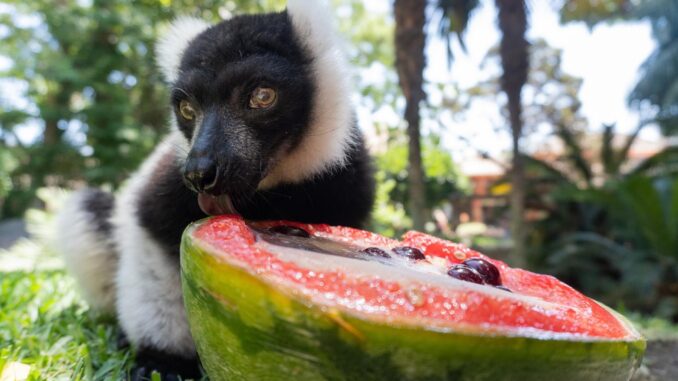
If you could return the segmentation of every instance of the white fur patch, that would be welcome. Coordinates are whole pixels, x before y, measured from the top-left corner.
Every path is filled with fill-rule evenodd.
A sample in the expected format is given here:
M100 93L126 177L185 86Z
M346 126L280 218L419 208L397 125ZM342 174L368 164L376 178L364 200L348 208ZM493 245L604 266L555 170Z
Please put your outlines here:
M117 201L113 221L115 226L114 235L120 254L120 262L117 277L118 294L117 309L120 323L131 342L137 345L145 345L174 354L185 356L195 354L195 347L190 333L183 303L179 264L138 224L137 209L137 200L146 183L152 180L152 175L161 160L166 159L168 153L175 152L183 146L185 140L176 130L164 140L144 163L138 172L133 175Z
M350 79L349 66L342 48L342 41L335 29L331 9L326 0L288 0L287 10L293 24L294 30L307 51L313 58L313 69L315 92L310 130L297 148L280 159L271 172L260 184L260 188L269 188L283 182L298 182L313 176L345 165L347 160L346 151L355 141L352 131L354 120L350 96Z
M156 46L156 55L157 63L168 82L172 83L176 81L179 75L179 68L183 54L191 41L211 25L206 22L197 18L187 17L180 17L175 20L169 28L159 40Z
M62 254L67 270L78 281L83 297L95 311L113 315L115 309L115 274L117 267L118 258L110 242L110 238L95 230L92 215L83 209L83 200L87 195L87 191L74 193L66 202L57 215L55 222L56 234L53 243L58 251Z

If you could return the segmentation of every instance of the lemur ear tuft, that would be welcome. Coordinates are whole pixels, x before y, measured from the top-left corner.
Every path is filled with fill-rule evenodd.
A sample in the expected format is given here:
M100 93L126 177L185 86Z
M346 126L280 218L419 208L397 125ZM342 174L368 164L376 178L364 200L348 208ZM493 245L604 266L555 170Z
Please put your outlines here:
M351 101L351 75L343 46L343 40L336 29L332 9L327 0L288 0L287 13L298 41L312 59L311 68L315 90L311 114L310 129L294 151L289 154L277 164L260 186L266 188L282 182L298 182L311 177L346 165L349 159L348 150L357 143L357 136L354 132L355 121Z
M156 61L166 80L171 83L177 80L179 73L179 68L183 54L191 41L198 35L210 27L208 23L203 20L191 17L180 17L175 20L159 39L156 46Z
M288 0L287 11L292 21L295 31L302 42L317 56L319 53L334 49L340 46L342 42L335 29L334 17L332 13L332 8L327 0Z

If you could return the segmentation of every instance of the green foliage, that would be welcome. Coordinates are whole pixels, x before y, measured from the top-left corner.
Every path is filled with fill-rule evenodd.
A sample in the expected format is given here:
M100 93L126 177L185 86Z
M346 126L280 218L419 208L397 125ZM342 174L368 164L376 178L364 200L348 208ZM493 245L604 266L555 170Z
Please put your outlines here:
M648 19L652 25L653 35L657 43L657 49L643 62L640 79L630 95L629 99L631 103L642 107L644 101L658 108L656 119L665 134L670 135L678 134L678 3L671 0L643 0L635 12L638 17Z
M452 159L451 154L440 145L440 140L430 135L423 143L422 156L426 179L426 207L431 208L439 206L455 194L463 193L468 190L469 185L468 181L459 171ZM391 200L405 204L408 195L407 186L407 144L393 142L385 152L376 156L377 164L379 169L385 173L385 180L394 180L396 184L390 194Z
M591 27L600 22L621 18L627 16L634 2L633 0L562 0L560 6L561 22L582 21L586 22Z
M632 170L624 170L630 145L637 135L632 135L619 147L613 146L614 127L608 126L603 134L597 151L598 157L585 156L581 138L563 139L567 151L562 159L567 166L560 169L535 158L528 158L533 209L540 210L545 216L531 228L532 264L542 271L550 272L586 293L612 305L623 305L634 310L656 313L667 318L678 319L678 217L678 178L675 171L665 160L676 149L670 148L649 158ZM601 170L594 172L595 163L601 163Z
M408 157L407 152L408 148L405 142L394 140L384 152L377 155L376 160L378 169L377 176L377 197L375 209L373 216L373 229L379 233L391 236L397 235L411 227L411 220L406 216L405 207L408 195L407 163ZM452 196L467 193L470 189L470 184L467 178L462 175L454 162L450 153L442 147L437 137L430 135L423 140L422 157L426 180L425 186L426 198L426 206L428 210L441 206L449 202Z
M640 330L644 337L650 340L674 340L678 339L678 325L672 324L667 320L656 317L649 317L636 313L632 313L625 313L626 317L633 322L634 326Z
M375 179L377 184L375 202L369 229L370 230L389 237L397 237L406 231L412 228L412 222L407 214L403 203L391 200L390 195L399 183L394 178L387 178L387 171L381 170L376 173Z
M479 6L479 0L437 0L435 7L439 14L438 31L440 36L445 40L447 52L448 64L451 64L453 57L451 42L452 35L456 35L462 49L466 49L463 36L473 11Z
M592 210L597 218L590 223L583 223L579 229L562 232L551 235L552 243L545 242L543 247L548 257L548 266L560 277L586 292L614 305L622 303L629 308L646 312L653 312L667 318L676 318L678 303L675 292L678 278L678 251L675 207L678 203L672 197L678 190L678 180L658 179L634 176L612 183L601 189L589 190L589 200L581 202L580 206ZM561 194L559 202L566 203L581 195L581 191L572 189L570 194Z
M619 184L620 200L625 207L624 220L633 221L632 228L639 231L634 235L643 240L642 244L661 260L673 262L678 261L678 179L662 178L655 179L637 176L626 179Z
M523 92L524 103L523 107L524 131L527 137L540 127L548 126L554 129L559 127L567 129L573 133L584 130L587 126L586 121L581 114L581 102L578 96L582 83L582 79L566 73L562 68L562 50L551 46L543 39L535 39L530 46L530 68ZM482 82L467 90L472 96L500 100L500 77L497 76ZM490 48L483 62L499 62L501 58L499 54L499 46ZM508 111L506 107L502 107L502 115L508 119Z

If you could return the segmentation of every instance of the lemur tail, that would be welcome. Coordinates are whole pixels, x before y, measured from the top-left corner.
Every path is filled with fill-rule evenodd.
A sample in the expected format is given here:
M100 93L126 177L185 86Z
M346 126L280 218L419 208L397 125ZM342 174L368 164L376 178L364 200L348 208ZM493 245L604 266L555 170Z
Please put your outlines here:
M96 189L88 188L74 193L66 202L56 219L56 248L63 256L67 268L79 283L83 296L93 309L100 313L113 314L115 310L115 279L117 270L118 258L111 236L112 232L112 226L110 220L115 201L113 194Z

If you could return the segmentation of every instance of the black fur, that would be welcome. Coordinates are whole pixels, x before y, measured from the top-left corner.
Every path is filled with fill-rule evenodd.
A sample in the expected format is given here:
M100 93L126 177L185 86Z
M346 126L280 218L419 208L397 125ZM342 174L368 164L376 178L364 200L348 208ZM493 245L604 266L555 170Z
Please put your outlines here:
M245 200L239 199L234 200L236 208L247 219L261 220L268 219L284 219L312 223L322 223L355 227L363 227L371 211L374 198L374 186L373 173L370 159L360 138L359 144L346 153L349 159L348 165L340 169L334 170L305 181L299 184L283 184L269 190L255 192L251 198Z
M196 193L188 189L183 182L180 165L176 156L171 153L163 157L159 164L154 170L153 178L146 182L146 187L141 192L137 201L137 212L141 226L147 230L155 240L163 246L167 252L178 258L180 241L182 232L190 223L207 216L199 209Z
M298 184L283 184L269 190L257 191L249 195L234 199L235 207L246 219L261 220L284 219L312 223L323 223L356 227L361 227L369 216L374 198L374 184L370 159L360 139L359 143L348 152L349 161L347 166L329 172ZM197 194L185 187L182 181L179 164L173 155L167 155L156 169L153 179L140 194L137 205L138 214L142 226L173 255L178 257L181 234L188 224L206 216L200 209L197 202Z
M178 79L174 82L171 100L179 128L190 144L190 152L180 160L175 153L169 153L159 161L135 202L140 225L174 258L178 258L181 235L187 224L207 216L199 208L197 190L202 190L214 195L228 194L243 218L256 220L279 219L360 227L366 222L372 207L374 192L371 163L357 126L347 126L356 137L355 144L346 151L346 166L333 168L294 184L279 184L270 189L258 190L258 185L277 161L295 149L309 132L316 86L313 75L313 58L297 38L287 12L239 16L209 28L191 42L182 57ZM139 350L136 369L132 372L132 379L141 380L154 368L168 375L196 376L197 362L189 358L169 357L153 348L144 347ZM277 101L269 108L251 108L249 104L251 93L258 87L273 88L277 93ZM182 101L189 102L195 112L195 118L185 118L180 111ZM213 187L196 186L196 178L215 179Z
M136 359L137 363L144 365L135 367L131 370L130 379L135 381L150 380L154 371L160 373L163 381L178 381L190 379L198 380L202 378L202 373L199 360L195 357L187 358L170 354L148 347L142 347L137 350Z
M184 175L202 175L209 171L208 182L216 176L216 186L207 192L214 194L250 194L265 176L276 158L294 149L308 131L314 93L311 72L312 60L297 41L287 12L267 14L239 16L211 27L194 39L183 55L180 68L181 75L174 85L172 100L179 127L193 143L184 170ZM275 89L278 101L270 108L254 109L249 106L250 97L254 90L261 87ZM189 101L196 111L197 117L189 121L182 117L179 108L181 101Z
M84 196L82 200L82 210L86 211L92 214L91 220L93 223L96 231L106 236L110 236L112 230L112 226L110 219L113 209L115 201L114 196L111 194L95 188L89 188L84 190Z

